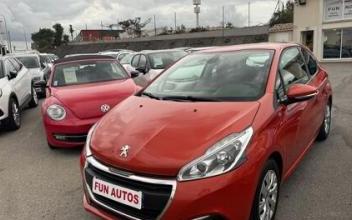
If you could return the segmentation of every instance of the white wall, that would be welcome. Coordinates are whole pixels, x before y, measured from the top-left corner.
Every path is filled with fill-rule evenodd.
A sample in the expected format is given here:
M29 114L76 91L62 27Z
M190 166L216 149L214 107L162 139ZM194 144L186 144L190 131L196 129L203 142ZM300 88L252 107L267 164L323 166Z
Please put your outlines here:
M292 42L293 40L293 31L289 31L285 32L281 32L273 33L269 33L269 42Z

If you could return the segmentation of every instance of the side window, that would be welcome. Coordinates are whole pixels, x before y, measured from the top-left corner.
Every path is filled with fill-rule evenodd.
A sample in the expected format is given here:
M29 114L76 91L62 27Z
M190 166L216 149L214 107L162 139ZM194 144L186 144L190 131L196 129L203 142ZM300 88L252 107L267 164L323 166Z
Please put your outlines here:
M283 82L286 90L293 84L302 83L306 83L309 79L309 78L304 60L301 54L299 49L295 47L287 49L283 52L283 53L281 57L280 64L280 72L282 76Z
M285 91L281 78L279 74L277 74L277 77L275 86L276 96L278 101L283 99L285 96Z
M315 73L316 73L318 69L318 65L316 59L308 52L304 49L302 47L302 51L304 58L304 59L307 65L310 75L315 75Z
M1 60L0 63L0 79L4 78L5 75L3 66L3 62Z
M142 68L146 67L147 63L147 59L145 55L141 55L140 58L139 62L138 67L144 67Z
M6 75L9 75L11 71L12 72L16 73L18 72L14 66L9 60L8 58L7 60L5 60Z
M131 65L136 68L138 67L139 60L141 55L135 55L132 60Z
M16 72L19 72L21 70L22 66L22 64L15 59L11 58L9 59L11 63L12 63L16 70Z

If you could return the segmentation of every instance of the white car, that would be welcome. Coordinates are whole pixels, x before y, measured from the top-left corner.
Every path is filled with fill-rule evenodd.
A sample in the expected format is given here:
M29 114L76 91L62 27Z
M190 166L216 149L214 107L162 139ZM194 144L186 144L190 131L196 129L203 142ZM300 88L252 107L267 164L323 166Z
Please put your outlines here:
M131 73L132 72L136 70L132 67L131 63L132 59L136 53L131 53L129 54L128 54L125 56L119 61L120 63L125 69L130 75Z
M40 63L40 59L38 55L36 54L14 54L13 56L19 60L29 71L29 72L32 77L33 81L39 81L44 79L43 77L43 73L41 70Z
M29 71L30 76L31 75L33 83L45 80L44 75L44 70L45 68L42 69L40 63L40 58L38 54L14 54L13 56L19 60ZM45 90L42 88L35 88L37 94L43 97L45 93Z
M3 127L7 130L15 130L20 128L21 124L21 109L26 106L35 107L38 105L38 100L37 95L34 89L33 84L32 78L28 71L26 67L15 58L11 56L6 56L4 57L0 57L0 122Z
M131 60L131 64L132 68L136 70L130 73L134 76L137 84L143 87L145 86L162 72L162 71L170 66L180 59L189 54L183 50L178 50L173 49L169 50L154 50L144 51L135 54ZM137 78L136 75L140 75Z

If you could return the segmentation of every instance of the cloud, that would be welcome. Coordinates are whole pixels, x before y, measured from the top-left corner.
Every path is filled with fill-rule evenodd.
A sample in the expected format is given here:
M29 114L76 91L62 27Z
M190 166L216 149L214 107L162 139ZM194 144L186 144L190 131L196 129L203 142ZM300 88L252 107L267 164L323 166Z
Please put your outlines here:
M142 17L143 21L156 15L157 27L169 26L174 27L174 13L176 12L178 25L183 24L189 27L195 27L195 17L191 0L175 0L171 1L167 0L49 0L1 0L0 7L0 13L6 17L9 29L11 33L13 40L24 40L24 29L28 34L28 38L30 38L30 34L39 30L39 28L50 27L56 23L61 23L67 32L70 23L78 32L86 27L93 29L100 28L101 21L107 25L129 18ZM222 21L222 7L225 6L225 18L226 22L231 22L237 26L243 26L247 24L247 6L248 0L238 0L234 1L222 0L202 0L200 20L202 26L219 26ZM252 24L266 23L269 19L275 7L276 1L270 0L251 0L252 10ZM153 22L146 27L153 28ZM3 24L0 23L1 30L4 30Z

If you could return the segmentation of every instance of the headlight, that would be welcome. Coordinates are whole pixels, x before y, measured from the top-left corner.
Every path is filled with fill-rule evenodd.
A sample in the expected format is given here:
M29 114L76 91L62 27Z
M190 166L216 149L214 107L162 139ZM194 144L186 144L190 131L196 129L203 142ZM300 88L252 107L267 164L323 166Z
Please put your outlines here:
M251 127L240 133L231 134L218 142L211 147L204 155L188 164L181 169L178 175L178 181L184 181L207 178L223 174L230 171L236 167L243 158L243 154L253 134L253 130Z
M97 123L95 125L94 124L90 130L89 130L86 141L83 151L85 156L87 157L92 156L92 153L90 147L91 138L96 127Z
M61 106L56 104L52 104L54 105L49 106L47 110L47 113L48 115L52 120L59 121L63 120L66 116L66 112L64 108Z

